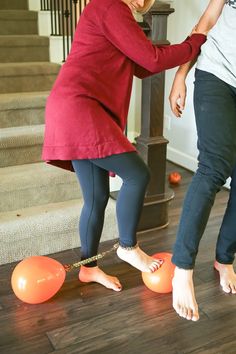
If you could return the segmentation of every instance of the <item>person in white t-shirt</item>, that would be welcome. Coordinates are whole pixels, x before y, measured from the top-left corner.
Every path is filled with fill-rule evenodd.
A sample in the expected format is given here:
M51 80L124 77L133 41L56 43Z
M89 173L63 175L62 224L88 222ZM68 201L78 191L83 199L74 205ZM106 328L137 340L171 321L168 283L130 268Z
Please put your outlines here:
M200 241L205 229L216 194L225 183L227 178L231 176L231 186L228 203L218 237L216 247L216 254L214 268L219 271L221 288L227 293L236 294L236 276L233 266L236 250L236 130L236 0L211 0L205 12L197 25L197 30L209 30L206 43L202 46L200 55L197 61L195 76L194 105L198 139L198 167L186 194L176 240L173 253L172 261L176 266L173 282L173 307L180 316L189 320L196 321L200 318L194 291L193 278L193 271ZM185 106L186 92L185 79L194 62L182 65L177 71L169 97L171 108L176 117L180 117Z

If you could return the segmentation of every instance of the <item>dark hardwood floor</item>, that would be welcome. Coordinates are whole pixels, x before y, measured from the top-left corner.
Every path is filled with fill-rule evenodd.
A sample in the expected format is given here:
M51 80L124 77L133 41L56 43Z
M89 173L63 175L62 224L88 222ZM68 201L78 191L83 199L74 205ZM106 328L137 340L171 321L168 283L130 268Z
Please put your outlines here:
M205 233L202 241L195 271L195 278L196 294L200 309L200 320L196 323L189 322L178 317L172 309L171 300L171 294L161 294L153 293L144 286L140 273L125 263L119 260L114 253L107 256L99 262L103 269L111 274L118 276L123 285L123 291L119 293L108 290L97 284L82 284L77 279L77 271L68 272L65 283L57 295L47 302L39 305L27 305L16 298L10 287L10 277L15 264L11 264L0 266L0 353L7 354L52 354L93 353L110 354L114 353L131 354L143 353L148 354L179 354L190 353L225 354L236 353L236 296L224 294L218 283L218 274L213 270L214 250L217 234L228 197L228 190L222 190L218 195ZM184 194L191 177L191 173L181 168L168 163L167 173L173 170L177 170L181 173L183 178L182 183L174 188L175 196L169 208L169 227L158 231L139 235L139 241L142 248L150 254L163 251L170 251L174 241ZM62 263L71 263L78 260L79 248L51 255ZM102 244L101 250L109 249L115 243L110 241Z

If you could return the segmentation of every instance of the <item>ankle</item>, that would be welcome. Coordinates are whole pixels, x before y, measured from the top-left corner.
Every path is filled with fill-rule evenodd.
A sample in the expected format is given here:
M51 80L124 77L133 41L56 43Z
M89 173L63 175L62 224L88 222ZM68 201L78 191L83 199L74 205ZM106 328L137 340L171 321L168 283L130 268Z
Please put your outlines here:
M91 273L97 271L99 269L98 266L89 267L87 266L83 266L83 264L80 268L80 272L89 273Z
M233 264L225 264L221 263L216 260L215 259L214 266L218 271L229 270L233 270Z
M140 247L139 246L137 242L134 246L124 246L120 244L119 245L118 249L126 251L131 251L136 249Z
M192 278L193 274L193 269L186 269L180 268L176 266L174 274L176 274L174 275L182 278L184 279L187 278Z

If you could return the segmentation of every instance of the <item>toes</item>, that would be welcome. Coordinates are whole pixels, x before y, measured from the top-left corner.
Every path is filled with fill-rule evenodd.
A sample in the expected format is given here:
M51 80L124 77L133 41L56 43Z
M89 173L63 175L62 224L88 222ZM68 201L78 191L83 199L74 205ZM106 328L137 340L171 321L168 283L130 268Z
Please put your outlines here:
M158 268L165 262L161 259L155 259L154 261L156 265L157 263Z
M153 259L151 265L150 264L149 269L153 272L160 268L161 264L162 266L163 260L158 260L154 259L156 260Z
M151 272L155 272L158 268L159 270L159 265L154 263L152 263L149 267L149 270L150 268Z
M232 294L236 294L236 285L233 285L232 288Z
M224 292L229 293L231 292L230 286L226 284L222 284L222 288Z
M179 315L183 318L186 318L187 314L187 309L183 307L180 309L180 311Z
M199 320L199 315L198 308L192 308L192 319L191 317L192 321L196 321Z
M116 291L120 291L122 290L122 286L118 278L114 277L112 277L111 276L110 281L112 284L112 289Z
M173 307L176 312L179 316L188 320L196 321L200 319L199 318L198 310L189 308L183 307L177 304L173 303Z
M118 292L122 290L122 286L117 284L113 284L115 285L112 287L113 290Z
M176 304L173 304L173 307L176 312L180 317L181 315L181 309L180 305Z
M194 314L191 319L193 322L194 320L194 322L199 320L199 315L198 314Z
M230 291L233 295L234 294L236 293L236 286L232 283L229 284Z
M115 283L116 287L118 290L118 291L122 290L122 286L120 282L118 281L116 282Z
M191 320L193 316L192 311L191 309L188 309L186 318L187 320Z

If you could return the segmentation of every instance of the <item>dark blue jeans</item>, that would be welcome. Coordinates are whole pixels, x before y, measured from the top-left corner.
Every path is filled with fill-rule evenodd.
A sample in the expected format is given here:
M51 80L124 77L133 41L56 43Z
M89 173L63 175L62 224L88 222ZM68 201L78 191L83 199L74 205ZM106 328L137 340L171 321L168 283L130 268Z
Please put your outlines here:
M199 151L198 162L198 168L189 187L185 198L174 250L172 260L179 268L190 269L194 267L200 241L205 229L215 198L216 194L224 184L227 178L231 175L232 179L229 200L218 237L216 249L216 260L221 263L228 264L233 264L236 248L236 88L229 85L212 74L202 71L196 69L195 78L194 105L198 138L198 147Z
M79 231L81 242L81 259L85 259L93 256L97 254L104 222L104 215L109 196L109 170L118 175L124 181L119 192L116 204L116 211L120 242L121 246L128 247L135 246L137 242L136 235L136 231L143 205L146 188L149 182L150 176L149 169L139 155L135 152L114 155L99 159L83 160L73 160L72 164L79 180L83 195L84 203L80 218L79 227ZM97 262L92 262L87 266L95 266Z

